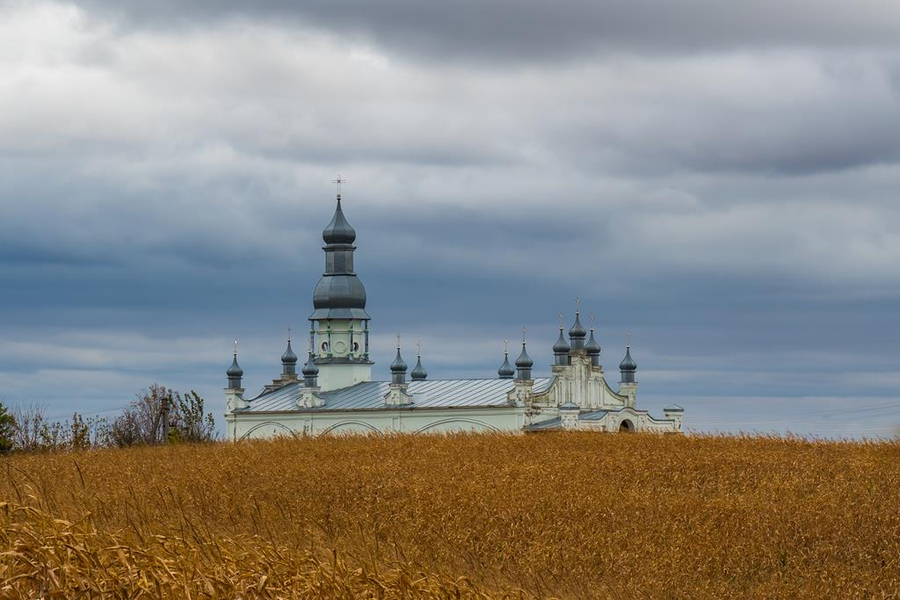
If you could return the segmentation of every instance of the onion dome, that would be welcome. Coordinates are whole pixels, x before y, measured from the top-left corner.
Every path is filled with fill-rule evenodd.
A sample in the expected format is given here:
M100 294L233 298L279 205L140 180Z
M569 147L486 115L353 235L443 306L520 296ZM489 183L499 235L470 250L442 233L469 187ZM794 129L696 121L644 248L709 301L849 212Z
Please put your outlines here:
M580 321L580 311L576 310L576 317L575 322L569 331L569 335L572 349L580 349L584 347L584 340L587 334L587 333Z
M559 326L559 336L552 348L554 356L554 364L560 366L569 365L569 353L570 349L569 345L566 341L563 332L563 327Z
M515 371L508 361L508 353L506 350L504 353L504 360L502 364L498 370L498 377L501 379L511 379L515 376Z
M520 354L517 358L515 362L516 367L521 368L529 368L533 367L533 361L527 353L526 348L526 344L523 340L522 345L522 350Z
M319 371L319 367L315 364L312 352L310 351L308 356L308 360L301 370L304 377L304 383L305 387L317 387L317 378Z
M526 348L526 343L523 339L522 346L522 350L515 362L517 370L516 379L522 381L530 380L533 361L528 354Z
M356 238L356 232L346 219L342 211L340 194L337 198L337 206L333 218L323 232L323 240L328 244L352 244Z
M626 354L619 366L621 374L621 381L625 383L635 383L635 373L637 369L637 365L631 356L630 351L630 345L626 345Z
M413 370L410 373L412 380L423 380L427 379L427 372L422 365L420 354L417 358L417 363Z
M390 370L392 374L392 383L400 384L405 383L405 378L408 366L402 358L399 345L398 345L395 359L390 366Z
M287 344L287 348L281 358L283 369L283 374L288 375L294 375L296 372L296 365L299 359L292 349L290 337L288 339Z
M590 336L588 342L585 347L586 353L590 357L592 366L599 366L599 357L601 353L601 348L595 339L594 334L594 328L590 327Z
M559 328L559 336L552 349L553 349L554 354L568 353L570 349L569 343L568 345L563 334L563 328L561 325Z
M298 357L297 356L292 349L291 345L291 341L292 340L288 339L287 344L287 348L281 358L283 364L292 364L296 365L298 361Z
M310 351L309 355L308 360L302 369L302 373L304 377L317 376L319 372L319 367L315 364L312 353Z
M242 386L242 381L243 371L237 361L237 355L236 342L233 357L233 361L231 365L227 370L226 373L228 380L228 389L240 389Z

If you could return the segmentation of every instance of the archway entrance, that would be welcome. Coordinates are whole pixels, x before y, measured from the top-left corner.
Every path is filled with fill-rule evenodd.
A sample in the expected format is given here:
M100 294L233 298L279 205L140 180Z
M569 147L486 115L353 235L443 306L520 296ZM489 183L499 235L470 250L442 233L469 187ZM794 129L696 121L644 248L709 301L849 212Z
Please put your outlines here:
M634 432L634 425L630 420L626 419L620 423L619 432Z

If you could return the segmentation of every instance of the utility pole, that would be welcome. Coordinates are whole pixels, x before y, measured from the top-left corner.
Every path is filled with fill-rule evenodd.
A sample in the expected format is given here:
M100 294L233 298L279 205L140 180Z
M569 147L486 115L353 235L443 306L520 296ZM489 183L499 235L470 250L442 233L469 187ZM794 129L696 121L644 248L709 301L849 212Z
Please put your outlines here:
M162 432L162 444L167 444L169 437L169 404L171 399L169 395L167 395L162 397L161 408Z

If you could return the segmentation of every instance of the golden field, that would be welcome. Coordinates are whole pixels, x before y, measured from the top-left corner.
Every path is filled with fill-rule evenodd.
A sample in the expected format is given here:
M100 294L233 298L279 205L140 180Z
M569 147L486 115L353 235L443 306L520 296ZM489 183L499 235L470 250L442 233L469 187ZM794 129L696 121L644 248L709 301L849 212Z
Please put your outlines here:
M900 442L856 443L758 437L703 437L556 433L544 435L476 435L302 438L232 444L183 445L63 454L25 455L2 459L0 482L0 597L89 598L189 597L194 598L368 597L453 598L660 598L743 597L876 598L900 596Z

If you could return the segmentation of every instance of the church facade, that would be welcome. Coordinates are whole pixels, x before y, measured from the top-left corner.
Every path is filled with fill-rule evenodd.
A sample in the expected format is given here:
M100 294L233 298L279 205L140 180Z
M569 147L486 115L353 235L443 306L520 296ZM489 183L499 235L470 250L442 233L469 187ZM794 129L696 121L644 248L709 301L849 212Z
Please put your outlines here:
M479 431L534 432L561 430L681 432L683 409L675 404L666 408L661 419L637 408L636 364L627 345L620 367L620 379L615 390L607 382L600 360L601 349L591 328L588 336L577 310L567 337L560 325L549 376L536 378L524 338L513 367L506 352L495 379L429 379L419 353L411 373L403 358L399 342L388 380L373 380L369 349L370 317L366 310L366 290L354 271L355 232L344 215L338 193L335 214L324 231L325 272L314 290L307 360L297 373L299 360L288 339L280 376L254 397L246 398L236 348L227 374L226 403L227 436L230 440L300 434Z

